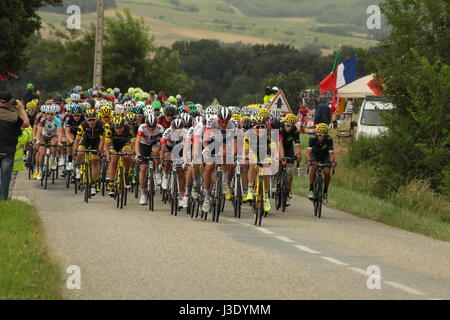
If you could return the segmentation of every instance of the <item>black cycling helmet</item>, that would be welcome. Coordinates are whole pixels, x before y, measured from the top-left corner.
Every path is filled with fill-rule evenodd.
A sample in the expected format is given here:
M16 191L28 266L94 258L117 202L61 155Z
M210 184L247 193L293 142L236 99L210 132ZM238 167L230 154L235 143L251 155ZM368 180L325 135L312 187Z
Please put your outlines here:
M280 129L282 126L283 125L280 119L275 117L273 117L270 121L270 125L272 129Z
M244 130L248 130L252 128L253 124L253 122L251 118L247 118L243 120L242 127Z
M172 105L171 105L164 107L164 115L170 117L176 117L174 116L178 113L178 109Z
M190 112L190 115L193 117L191 118L195 118L201 115L200 111L196 110L194 110Z

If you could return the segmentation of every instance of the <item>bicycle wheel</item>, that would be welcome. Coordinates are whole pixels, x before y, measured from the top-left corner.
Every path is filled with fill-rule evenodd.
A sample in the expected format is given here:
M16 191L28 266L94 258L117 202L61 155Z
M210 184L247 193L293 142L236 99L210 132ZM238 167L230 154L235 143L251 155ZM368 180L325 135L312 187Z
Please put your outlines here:
M47 189L48 180L49 170L49 166L48 161L46 167L45 165L44 180L45 180L44 183L44 189Z
M321 218L322 207L323 195L323 180L321 175L319 175L318 178L318 188L317 197L318 195L317 204L317 214L318 218Z
M149 168L147 186L147 195L149 207L149 210L154 211L154 203L155 189L153 177L153 170Z
M124 205L125 191L125 183L124 179L125 179L124 175L124 171L123 168L120 168L119 171L119 179L120 197L120 209L122 209Z
M137 164L136 163L134 170L134 177L135 181L134 188L134 195L136 199L138 198L139 194L139 182L140 166ZM151 168L147 169L150 170L150 169ZM151 210L153 210L152 208Z
M66 188L68 189L70 188L71 176L71 171L67 171L66 174L66 178L65 176L66 182Z
M281 184L280 197L280 203L282 211L283 212L285 212L286 208L286 204L288 195L287 188L287 175L285 171L282 176Z
M239 174L237 174L235 178L234 203L234 207L235 217L240 218L241 218L242 195L242 191L240 183L241 182L241 178Z
M219 217L222 210L222 196L223 198L222 189L222 172L219 171L217 174L216 181L216 190L215 199L216 197L214 210L215 212L215 220L213 217L213 222L217 222L219 221Z
M174 215L177 216L179 203L178 198L178 179L176 174L172 177L173 181L173 187L174 187L173 191L174 211Z

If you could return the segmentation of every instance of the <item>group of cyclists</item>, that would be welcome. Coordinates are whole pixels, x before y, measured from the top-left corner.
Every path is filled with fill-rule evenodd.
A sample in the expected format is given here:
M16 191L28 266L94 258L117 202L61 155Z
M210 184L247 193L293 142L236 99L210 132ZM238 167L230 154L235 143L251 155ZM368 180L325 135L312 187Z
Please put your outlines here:
M180 96L166 98L159 95L151 96L140 89L131 88L123 94L118 88L102 91L83 91L79 86L72 89L65 98L59 96L41 103L36 99L27 103L26 108L35 137L27 152L34 154L33 178L41 181L46 173L44 165L46 155L49 156L49 166L52 171L62 166L61 177L73 170L73 181L81 178L80 168L89 150L97 151L92 159L90 197L100 192L101 158L107 162L107 194L115 196L116 180L120 156L126 173L126 188L130 188L132 184L139 188L139 204L145 206L148 202L148 170L153 170L154 184L164 190L168 190L171 172L176 172L179 209L188 208L189 199L201 200L201 212L211 212L211 194L218 167L223 171L222 188L224 199L231 200L236 196L234 179L239 165L242 203L254 201L258 176L263 174L264 210L266 214L271 211L270 194L276 191L276 177L282 166L287 172L287 197L285 205L290 206L295 163L301 161L300 131L297 125L298 119L294 114L283 114L277 110L270 111L262 105L257 108L213 106L205 108L201 105L182 101ZM309 140L306 155L308 165L324 163L325 184L323 197L326 202L330 180L330 168L336 165L333 149L333 141L328 134L328 124L317 124L317 131ZM315 166L311 166L309 198L314 199ZM264 169L262 174L258 168Z

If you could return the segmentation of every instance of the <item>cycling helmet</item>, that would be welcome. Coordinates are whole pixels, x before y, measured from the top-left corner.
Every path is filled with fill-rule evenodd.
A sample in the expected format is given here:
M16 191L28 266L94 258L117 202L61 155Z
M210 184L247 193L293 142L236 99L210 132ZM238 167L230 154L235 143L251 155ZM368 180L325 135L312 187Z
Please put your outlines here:
M124 110L124 106L121 104L116 104L115 107L115 111L118 111L123 112Z
M76 102L77 102L81 101L81 98L80 94L76 93L74 93L70 95L70 97L71 101Z
M188 107L183 105L184 106L180 106L178 109L179 114L189 113L189 111L190 111Z
M177 112L177 108L175 106L171 105L170 105L164 108L164 114L169 117L173 117L175 116Z
M136 115L140 114L138 115L143 115L144 113L144 106L140 105L138 105L134 108L134 112Z
M272 117L281 118L282 115L280 111L278 110L273 110L271 113Z
M270 120L270 125L271 129L280 129L282 127L282 123L280 119L275 117Z
M283 120L286 124L294 125L297 121L297 119L295 115L291 113L290 114L286 114Z
M218 115L218 119L221 121L226 121L226 122L230 120L232 116L232 114L228 108L226 107L220 107L219 110Z
M118 88L114 88L113 91L115 93L120 93L120 89Z
M253 126L261 125L264 124L264 125L266 124L266 120L265 117L258 117L260 116L253 118Z
M191 110L190 114L192 117L193 118L194 118L201 115L200 111L196 110L192 111Z
M172 104L176 105L178 102L176 98L172 96L171 96L167 99L167 103L168 102Z
M319 123L316 127L318 135L319 134L328 134L329 130L329 126L327 124L323 123Z
M161 102L159 101L154 101L152 104L154 110L160 110L162 106L161 107ZM167 104L170 105L170 104L171 103Z
M61 109L60 106L61 105L56 104L52 104L50 110L51 110L50 112L55 114L59 113Z
M194 124L196 125L202 123L203 123L204 119L202 116L198 116L194 118Z
M103 117L107 117L111 116L111 107L109 105L105 105L101 107L99 112L102 118Z
M114 111L113 113L113 117L120 116L125 117L125 113L122 109L121 111Z
M71 110L73 116L74 115L81 115L82 113L82 108L80 107L76 104L75 103Z
M173 129L181 129L183 127L183 123L182 119L178 118L174 120L173 120L171 125Z
M82 87L80 86L75 86L73 90L74 93L80 93L82 91Z
M259 110L258 115L260 117L267 117L271 115L270 112L271 111L265 108L263 108Z
M136 123L136 114L134 113L127 113L126 118L126 122L130 124L132 124Z
M33 100L27 103L26 105L26 109L29 110L36 109L37 105L37 99L36 99L34 100Z
M68 112L73 112L73 108L78 105L72 102L69 103L68 102L65 106L65 110Z
M115 116L112 121L112 125L116 128L118 128L124 125L125 125L125 119L121 116Z
M156 127L157 123L157 119L154 114L150 114L146 117L146 121L148 126L153 128Z
M90 109L86 111L85 117L88 118L97 118L97 111L94 109Z
M123 104L124 108L128 111L133 109L135 106L134 102L130 100L128 101L127 101Z
M241 116L237 113L233 113L232 116L232 118L238 122L241 122Z
M40 108L41 112L43 113L47 113L48 106L46 105L42 105Z
M199 111L201 111L203 108L204 107L200 104L196 104L196 109Z
M191 127L192 125L193 118L192 117L189 113L183 113L181 116L181 118L183 121L185 127Z
M248 130L252 128L253 124L253 120L249 117L248 117L244 118L244 119L242 123L242 127L244 130Z

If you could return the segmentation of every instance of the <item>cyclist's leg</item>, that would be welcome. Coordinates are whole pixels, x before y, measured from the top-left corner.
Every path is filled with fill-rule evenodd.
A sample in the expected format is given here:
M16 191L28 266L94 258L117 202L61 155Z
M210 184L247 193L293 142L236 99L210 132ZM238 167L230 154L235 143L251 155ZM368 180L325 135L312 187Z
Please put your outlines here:
M57 145L58 143L58 137L55 136L50 139L50 143L53 145ZM51 155L54 157L56 157L58 150L58 148L56 147L51 147Z
M111 157L110 155L110 160L108 168L108 177L109 181L114 181L117 169L118 161L119 157L116 155L115 155L111 153L116 153L116 150L112 148L110 149Z

